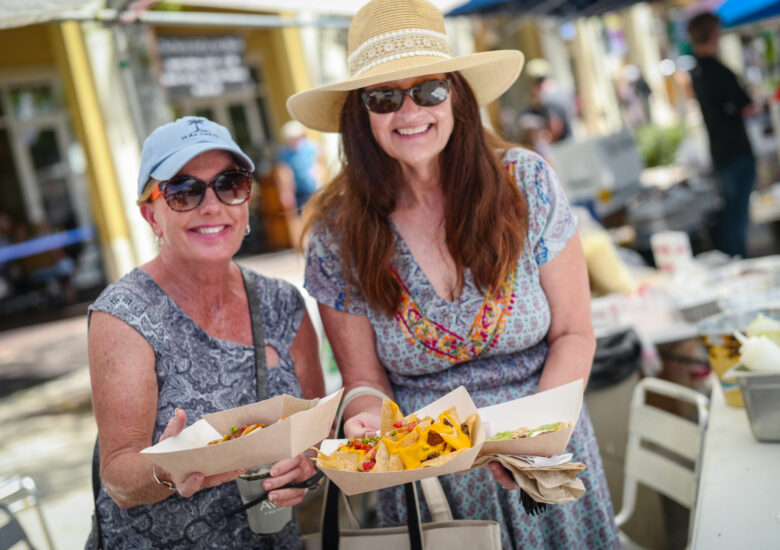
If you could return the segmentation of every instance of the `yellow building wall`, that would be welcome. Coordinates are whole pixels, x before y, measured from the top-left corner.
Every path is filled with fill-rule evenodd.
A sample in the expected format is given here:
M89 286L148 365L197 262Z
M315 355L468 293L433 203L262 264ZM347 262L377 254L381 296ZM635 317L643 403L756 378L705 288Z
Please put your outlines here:
M89 193L93 198L92 214L104 252L107 275L112 279L122 270L121 263L114 256L114 242L127 238L127 228L116 188L116 180L111 164L111 159L88 65L80 29L77 23L70 22L62 24L43 24L0 30L0 70L13 76L23 75L25 71L36 71L42 68L55 70L60 78L66 99L64 106L67 110L76 136L83 147L87 158L86 176Z
M25 27L0 30L0 69L18 69L33 66L54 65L54 57L50 38L45 25L33 25Z
M268 95L275 118L274 122L277 129L285 122L291 118L286 108L286 101L289 96L297 92L311 87L306 65L300 34L297 28L285 28L263 31L254 31L248 36L247 49L258 50L269 53L264 61L264 79L267 84Z
M118 187L118 182L113 166L110 149L83 38L79 24L73 21L60 24L52 24L47 27L55 56L55 60L66 91L70 116L75 132L83 146L87 161L88 190L92 199L92 213L106 260L106 269L109 280L114 280L134 267L135 263L129 243L129 233Z

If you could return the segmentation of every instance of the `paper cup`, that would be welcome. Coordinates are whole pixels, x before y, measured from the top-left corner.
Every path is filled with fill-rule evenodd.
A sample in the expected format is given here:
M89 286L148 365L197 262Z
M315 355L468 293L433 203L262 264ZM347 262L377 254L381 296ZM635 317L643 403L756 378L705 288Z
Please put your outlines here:
M680 231L662 231L654 234L650 237L650 243L654 261L658 269L666 272L673 273L686 265L692 261L692 251L689 237L687 233Z

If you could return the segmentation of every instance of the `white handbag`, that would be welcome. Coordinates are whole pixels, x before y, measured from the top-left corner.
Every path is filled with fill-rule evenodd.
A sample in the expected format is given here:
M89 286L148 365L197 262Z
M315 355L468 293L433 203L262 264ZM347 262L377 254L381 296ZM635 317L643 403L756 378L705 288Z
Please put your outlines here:
M396 527L362 529L345 495L328 480L325 489L322 520L322 532L303 536L306 550L386 550L447 550L468 549L501 550L500 526L498 522L489 520L454 520L445 494L437 478L425 478L420 482L433 522L420 523L419 504L415 485L411 483L405 485L409 525ZM340 427L344 409L352 399L364 395L386 396L374 388L364 386L352 389L343 399L337 417L336 425ZM348 528L339 528L339 499L347 513Z

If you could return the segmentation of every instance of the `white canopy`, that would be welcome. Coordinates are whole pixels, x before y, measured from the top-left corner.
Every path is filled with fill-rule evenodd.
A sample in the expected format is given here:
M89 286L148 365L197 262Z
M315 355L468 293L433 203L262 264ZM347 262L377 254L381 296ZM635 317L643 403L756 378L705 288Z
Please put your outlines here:
M48 21L58 17L64 12L92 6L99 9L104 3L100 0L0 0L0 28L18 27Z
M325 3L321 0L178 0L182 5L210 8L232 9L259 12L292 13L300 15L333 16L352 16L369 0L329 0ZM60 18L67 12L82 9L82 13L102 9L106 3L102 0L0 0L0 28L18 27L36 23L40 23ZM463 2L463 0L430 0L445 13Z
M305 13L313 13L318 15L353 16L368 0L263 0L178 0L181 4L194 6L209 7L220 7L230 9L239 9L251 11L259 11ZM457 6L463 4L464 0L429 0L444 13Z

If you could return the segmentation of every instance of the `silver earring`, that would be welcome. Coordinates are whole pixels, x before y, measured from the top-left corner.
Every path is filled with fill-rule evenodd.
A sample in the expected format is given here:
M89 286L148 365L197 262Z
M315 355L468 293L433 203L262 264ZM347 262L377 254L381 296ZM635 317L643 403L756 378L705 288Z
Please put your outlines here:
M155 235L155 241L159 249L160 248L164 245L164 240L162 236L160 235Z
M245 230L245 236L249 235L251 231L250 225L248 223Z

